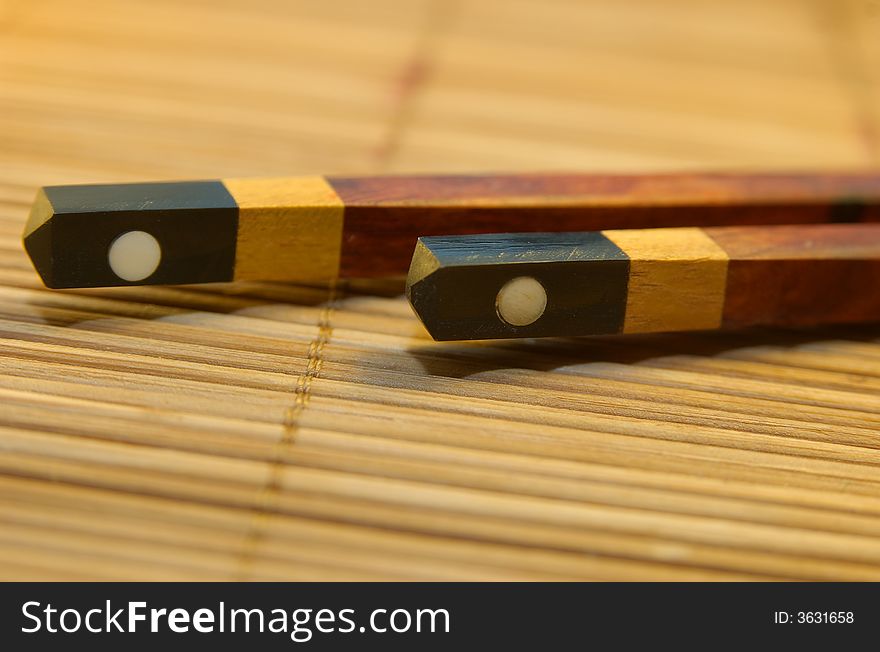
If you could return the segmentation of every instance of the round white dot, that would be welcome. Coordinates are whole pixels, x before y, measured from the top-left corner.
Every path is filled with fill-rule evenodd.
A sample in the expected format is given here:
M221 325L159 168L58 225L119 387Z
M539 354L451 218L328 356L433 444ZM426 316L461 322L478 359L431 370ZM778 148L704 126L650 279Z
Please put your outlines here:
M524 276L515 278L507 282L499 291L496 298L496 307L498 314L502 320L513 326L525 326L533 323L539 319L544 312L547 304L547 294L540 282L531 277Z
M159 265L161 258L161 248L155 237L145 231L130 231L119 236L111 243L108 254L109 265L114 273L123 280L133 282L142 280L153 274Z

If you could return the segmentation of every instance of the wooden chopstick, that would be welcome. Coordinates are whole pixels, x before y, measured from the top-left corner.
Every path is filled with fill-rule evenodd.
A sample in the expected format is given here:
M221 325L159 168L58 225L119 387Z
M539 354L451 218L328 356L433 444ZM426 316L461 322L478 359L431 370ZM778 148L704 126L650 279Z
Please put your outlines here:
M832 323L856 323L880 320L880 224L793 225L613 230L594 232L480 235L422 238L415 250L407 286L408 298L430 334L440 340L593 335L707 330L752 326L809 326Z
M866 173L794 174L693 173L632 175L546 174L371 177L309 177L46 187L39 191L24 233L25 246L46 285L60 288L155 284L175 284L254 279L304 281L406 274L415 240L421 236L511 232L571 231L665 227L880 221L880 174Z

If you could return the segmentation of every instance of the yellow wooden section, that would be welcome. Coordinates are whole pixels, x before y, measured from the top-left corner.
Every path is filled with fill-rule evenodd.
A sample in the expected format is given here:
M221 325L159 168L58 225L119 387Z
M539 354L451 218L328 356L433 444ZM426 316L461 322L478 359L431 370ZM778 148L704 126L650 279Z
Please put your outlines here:
M53 184L397 172L841 168L879 166L880 18L871 3L852 0L370 0L140 0L10 0L0 3L0 577L50 579L880 579L880 333L874 327L775 332L657 335L536 342L432 343L392 281L302 285L246 282L208 287L138 287L61 292L45 290L20 247L21 233L38 186Z
M292 178L224 179L223 183L238 204L239 216L234 276L236 280L260 279L273 280L326 281L338 275L342 238L344 204L322 175Z
M623 333L639 333L700 330L717 328L721 325L725 296L728 257L724 250L699 228L660 228L647 230L611 230L602 232L630 257L630 269L626 308Z

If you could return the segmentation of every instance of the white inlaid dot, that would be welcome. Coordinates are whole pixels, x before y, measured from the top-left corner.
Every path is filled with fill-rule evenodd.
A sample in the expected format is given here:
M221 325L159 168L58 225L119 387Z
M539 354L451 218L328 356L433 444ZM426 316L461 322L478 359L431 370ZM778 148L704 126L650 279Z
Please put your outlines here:
M507 282L499 291L496 298L496 309L502 320L514 326L525 326L533 323L539 319L544 312L547 304L547 294L542 284L532 277L523 276L515 278Z
M142 280L153 274L159 265L161 258L161 248L155 237L143 231L130 231L119 236L111 243L108 254L109 265L114 273L120 278L126 281L133 282Z

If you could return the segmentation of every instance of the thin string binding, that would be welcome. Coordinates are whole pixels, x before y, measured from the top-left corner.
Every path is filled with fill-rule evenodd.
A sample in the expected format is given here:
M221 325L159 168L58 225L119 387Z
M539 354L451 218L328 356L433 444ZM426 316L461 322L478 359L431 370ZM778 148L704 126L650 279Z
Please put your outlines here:
M235 579L246 580L250 578L252 565L268 529L268 524L276 510L282 485L284 461L290 449L295 446L300 419L309 402L312 384L319 376L323 363L323 353L332 336L332 315L343 292L341 288L343 281L336 279L328 283L326 300L319 314L316 337L309 343L306 369L297 377L293 392L293 400L285 410L282 425L282 432L273 450L269 465L266 484L260 490L253 513L250 526L244 537Z

